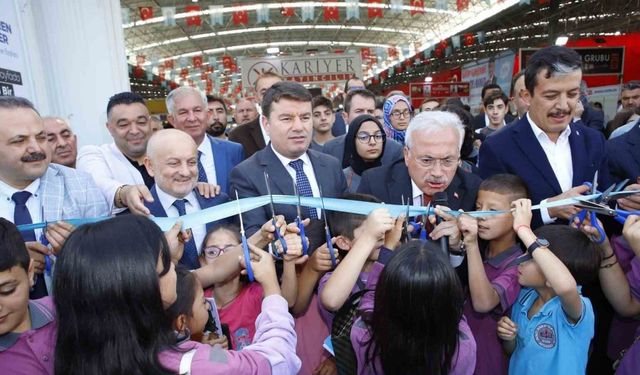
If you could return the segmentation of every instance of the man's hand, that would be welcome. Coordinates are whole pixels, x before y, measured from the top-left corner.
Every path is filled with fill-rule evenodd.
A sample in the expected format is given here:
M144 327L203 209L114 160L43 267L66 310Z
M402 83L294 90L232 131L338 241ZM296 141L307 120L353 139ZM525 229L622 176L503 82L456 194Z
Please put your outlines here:
M144 206L144 201L151 202L154 200L148 188L144 185L129 185L122 187L118 194L120 195L123 205L129 208L132 213L146 216L150 215L150 211Z
M460 231L457 224L457 218L446 212L451 210L443 206L436 206L435 211L436 215L439 216L444 220L440 222L440 224L436 225L432 232L429 234L432 240L437 240L444 236L449 236L449 244L450 248L458 248L460 244ZM436 219L434 215L430 215L429 220L434 224L436 223Z
M617 201L619 207L625 210L629 211L633 211L640 210L640 194L618 199ZM632 184L627 186L624 190L626 191L633 190L640 190L640 184Z
M33 261L34 269L35 274L42 274L45 269L45 256L49 256L50 252L49 248L43 245L39 242L33 241L24 242L28 251L30 257Z
M164 232L165 237L167 241L170 251L171 255L171 259L174 264L177 264L182 257L184 250L184 244L189 241L190 237L190 231L181 231L182 224L182 220L177 220L175 224L168 231Z
M196 185L196 189L198 190L199 194L206 198L212 198L220 194L221 188L219 185L210 184L205 182L198 182Z
M60 250L71 233L75 228L74 226L64 221L60 221L47 225L45 233L46 238L50 244L55 255L59 254Z
M561 218L566 220L570 220L572 216L576 215L576 214L582 209L572 205L564 205L566 206L552 207L548 208L548 213L551 218ZM591 188L586 185L581 185L565 191L561 194L547 199L547 202L551 202L569 198L576 197L580 196L588 192Z

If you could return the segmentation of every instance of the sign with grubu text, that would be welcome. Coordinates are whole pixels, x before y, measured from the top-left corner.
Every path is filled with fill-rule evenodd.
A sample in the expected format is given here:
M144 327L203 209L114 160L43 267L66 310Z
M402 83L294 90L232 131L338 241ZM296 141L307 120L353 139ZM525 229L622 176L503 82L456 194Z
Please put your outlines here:
M581 56L582 62L582 72L584 76L605 75L619 75L623 74L623 66L625 47L604 47L600 48L580 47L573 48ZM525 69L529 58L539 49L520 49L520 55L521 69Z
M282 76L286 80L302 83L333 83L347 80L353 76L362 77L362 62L360 53L346 53L342 54L332 54L309 56L287 56L252 58L245 58L240 61L243 85L245 87L254 87L255 82L258 77L265 72L272 71L276 72Z

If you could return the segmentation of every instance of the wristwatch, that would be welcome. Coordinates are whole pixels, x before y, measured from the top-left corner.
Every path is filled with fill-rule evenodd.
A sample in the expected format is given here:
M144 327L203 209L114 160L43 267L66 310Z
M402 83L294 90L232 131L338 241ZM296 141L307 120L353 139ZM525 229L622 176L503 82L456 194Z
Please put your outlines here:
M527 249L527 254L532 255L535 250L541 247L548 248L549 246L549 241L543 238L536 238L536 239Z

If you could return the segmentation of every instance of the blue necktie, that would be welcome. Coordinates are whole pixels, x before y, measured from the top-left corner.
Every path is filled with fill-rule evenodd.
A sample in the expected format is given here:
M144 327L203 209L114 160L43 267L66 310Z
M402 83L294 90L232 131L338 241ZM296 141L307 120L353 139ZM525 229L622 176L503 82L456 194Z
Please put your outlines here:
M208 181L206 173L201 161L202 152L198 150L198 160L197 164L198 172L198 182L203 182L208 183Z
M292 161L288 164L296 171L296 183L299 195L305 197L313 197L312 189L309 181L303 169L303 161L299 159ZM317 212L316 208L308 208L309 213L308 217L312 219L318 219Z
M26 203L33 193L26 191L20 191L12 194L12 199L15 203L14 216L14 225L28 224L32 224L32 219L26 204ZM34 286L30 294L30 299L37 299L48 295L43 274L37 274L36 277ZM33 230L21 232L22 236L25 241L36 241L35 232Z
M200 267L198 260L198 253L195 241L192 235L189 241L184 244L184 252L182 257L179 262L181 264L188 267L190 269L196 269ZM188 202L186 199L179 199L174 202L173 205L177 209L180 216L186 215L185 203Z

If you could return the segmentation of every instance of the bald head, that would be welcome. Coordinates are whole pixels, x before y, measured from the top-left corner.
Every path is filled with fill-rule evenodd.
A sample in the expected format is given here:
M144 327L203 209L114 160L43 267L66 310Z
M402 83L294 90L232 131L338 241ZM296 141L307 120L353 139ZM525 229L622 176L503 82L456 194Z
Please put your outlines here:
M147 154L145 160L145 166L149 174L155 179L156 187L168 194L176 198L183 198L189 194L196 186L198 173L197 166L197 147L195 142L191 136L185 132L175 129L158 130L150 139L147 146Z
M77 153L77 138L67 121L64 118L49 116L43 118L43 121L48 143L52 153L52 162L54 163L63 165L71 168L75 168Z

